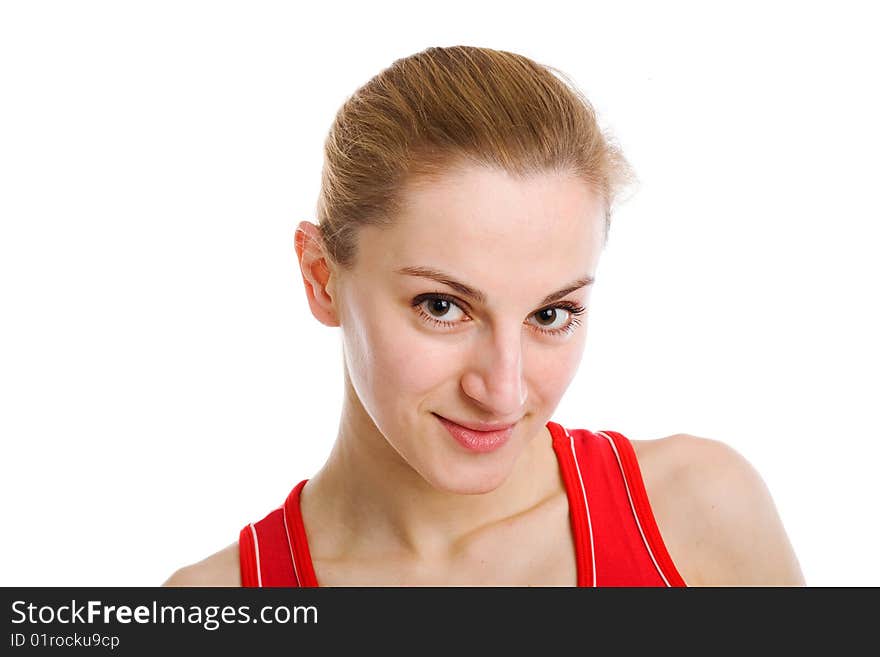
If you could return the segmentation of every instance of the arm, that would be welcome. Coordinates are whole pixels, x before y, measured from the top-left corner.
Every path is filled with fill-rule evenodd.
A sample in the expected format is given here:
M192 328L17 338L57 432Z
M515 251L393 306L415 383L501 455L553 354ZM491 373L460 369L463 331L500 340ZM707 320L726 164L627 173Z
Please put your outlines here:
M172 574L161 586L166 587L194 587L198 586L207 587L215 586L226 587L241 587L238 543L234 543L199 562L179 569Z
M694 555L695 571L699 573L699 584L713 586L804 586L805 581L798 561L769 490L758 472L741 454L720 441L685 435L676 438L677 466L674 486L677 490L675 497L686 514L681 525L689 553Z

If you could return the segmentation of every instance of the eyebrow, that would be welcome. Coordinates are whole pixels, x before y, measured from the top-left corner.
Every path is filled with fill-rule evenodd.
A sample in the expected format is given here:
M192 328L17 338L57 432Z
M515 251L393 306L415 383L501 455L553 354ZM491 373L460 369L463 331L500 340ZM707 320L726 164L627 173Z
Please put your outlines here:
M394 271L399 274L428 278L451 287L464 296L468 297L480 304L485 305L487 298L486 294L455 279L450 275L441 271L426 267L415 266L411 267L403 267ZM572 292L593 283L595 278L586 276L575 281L561 289L546 296L539 305L546 305L558 300Z

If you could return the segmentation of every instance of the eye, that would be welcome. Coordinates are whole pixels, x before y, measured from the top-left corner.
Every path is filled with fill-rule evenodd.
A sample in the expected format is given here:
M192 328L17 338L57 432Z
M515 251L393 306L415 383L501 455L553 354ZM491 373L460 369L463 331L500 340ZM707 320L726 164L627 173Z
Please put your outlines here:
M455 319L457 315L455 311L465 316L459 304L451 298L445 295L421 295L414 300L414 305L419 311L420 316L427 321L444 328L453 326L458 323Z
M561 335L573 333L576 327L580 325L582 321L577 317L586 312L586 308L571 302L562 302L556 305L547 307L531 315L541 323L537 330L541 333L555 335ZM560 316L563 321L558 322Z
M426 322L443 329L453 329L459 323L471 321L462 308L462 303L454 297L439 293L419 295L415 298L412 305L418 312L421 319ZM569 302L563 302L542 309L529 316L536 319L538 323L532 325L539 333L547 335L562 335L572 333L581 322L577 317L586 311L585 307ZM467 319L456 321L456 317L462 316Z
M539 328L552 332L563 329L570 323L571 310L558 306L553 306L540 310L532 315L539 323Z

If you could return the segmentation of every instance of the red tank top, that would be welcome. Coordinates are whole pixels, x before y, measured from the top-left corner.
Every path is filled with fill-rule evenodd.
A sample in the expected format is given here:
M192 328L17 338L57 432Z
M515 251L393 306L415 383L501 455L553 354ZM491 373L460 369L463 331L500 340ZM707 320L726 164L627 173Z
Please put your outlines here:
M629 440L620 433L605 430L596 433L583 429L567 429L551 420L548 425L568 497L570 522L575 545L577 565L577 586L687 586L669 555L654 519L634 450ZM244 587L319 586L314 572L299 505L300 492L308 480L303 480L294 487L282 505L257 522L250 523L241 530L239 538L241 580Z

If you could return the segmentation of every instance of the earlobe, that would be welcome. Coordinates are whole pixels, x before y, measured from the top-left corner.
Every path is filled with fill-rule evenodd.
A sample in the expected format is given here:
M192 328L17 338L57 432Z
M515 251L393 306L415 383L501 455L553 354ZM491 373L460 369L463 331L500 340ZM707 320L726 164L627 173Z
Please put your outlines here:
M309 222L303 221L299 225L295 233L295 245L308 303L313 314L320 322L328 326L340 326L333 297L333 290L332 271L328 263L320 233L317 227Z

